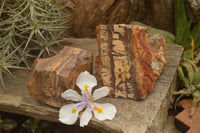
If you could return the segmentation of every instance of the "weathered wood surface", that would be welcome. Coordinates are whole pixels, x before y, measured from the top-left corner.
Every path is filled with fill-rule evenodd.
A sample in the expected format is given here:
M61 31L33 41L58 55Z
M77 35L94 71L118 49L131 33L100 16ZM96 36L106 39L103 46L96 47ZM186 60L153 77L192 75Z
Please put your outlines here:
M198 0L185 0L186 4L187 14L188 14L188 18L194 22L196 22L197 23L200 19L200 1Z
M137 101L125 99L107 98L97 101L102 103L107 102L111 103L115 105L117 109L117 114L115 118L111 121L98 121L93 117L88 126L93 127L97 129L102 132L119 133L121 132L126 133L161 133L166 121L167 117L167 111L169 107L172 100L171 93L176 87L177 74L176 70L180 62L183 49L182 47L174 44L167 44L167 65L158 79L155 85L155 88L151 94L145 100L141 101ZM6 83L6 88L2 95L0 95L0 111L4 111L14 113L30 116L40 119L54 122L58 122L58 108L49 107L49 106L42 104L37 100L29 95L28 90L26 86L28 82L30 76L30 72L22 71L16 71L17 78L19 83L15 84L10 79L5 79ZM71 39L67 42L73 44L75 41L75 46L87 49L89 48L92 51L97 51L95 46L97 45L95 39Z
M95 35L94 31L97 25L102 24L114 24L125 23L127 24L134 20L139 21L148 25L168 31L173 32L174 23L173 16L173 8L174 0L65 0L65 4L69 10L69 11L72 15L72 22L74 35L77 37L95 37Z
M139 100L144 99L151 92L152 92L156 81L163 69L166 65L166 46L164 38L160 35L154 35L149 37L148 33L146 28L141 26L132 26L123 24L115 25L99 25L97 28L97 36L99 51L96 62L95 66L96 66L95 72L98 78L97 79L102 82L102 86L108 86L110 90L110 97L127 98Z
M193 104L192 101L194 100L190 99L188 99L180 101L178 106L182 107L183 109L183 111L179 113L179 114L175 116L176 120L180 123L177 125L181 126L180 129L181 130L184 132L191 133L200 133L200 103L197 104L196 110L193 116L191 118L190 114L191 108Z
M65 91L67 89L73 89L79 92L78 86L77 88L75 84L77 76L82 72L88 70L91 74L92 70L93 61L92 56L93 58L92 53L83 49L73 47L65 46L61 51L54 56L52 57L41 59L36 59L34 68L29 81L28 83L28 87L30 94L31 95L39 100L43 103L45 103L52 106L59 107L60 107L66 104L66 103L70 103L61 98L61 93Z

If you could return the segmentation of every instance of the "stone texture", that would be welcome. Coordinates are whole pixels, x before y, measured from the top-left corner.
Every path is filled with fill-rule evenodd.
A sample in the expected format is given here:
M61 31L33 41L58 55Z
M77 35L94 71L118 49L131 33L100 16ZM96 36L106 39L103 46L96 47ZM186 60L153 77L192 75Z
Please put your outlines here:
M174 116L168 115L166 123L164 127L163 132L160 133L183 133L175 127L174 120Z
M138 100L143 99L153 90L156 80L166 65L166 46L164 38L160 35L150 36L149 38L147 31L145 27L120 24L118 25L101 25L97 27L97 38L98 42L99 52L98 56L96 60L95 68L96 75L101 84L109 87L110 91L110 97L116 97L129 98Z
M65 46L60 52L55 55L55 56L43 59L38 59L35 61L35 65L29 81L28 86L30 94L31 95L39 100L43 103L45 103L52 106L59 107L67 103L61 98L60 94L67 89L74 89L79 92L79 89L75 86L76 78L80 72L82 72L86 70L90 72L92 72L92 56L91 52L78 48L71 47L67 46Z
M139 101L130 100L126 99L110 98L104 98L96 102L103 103L107 102L115 105L117 109L117 113L115 118L111 121L98 121L93 117L88 126L93 127L97 129L103 133L162 133L167 117L168 112L167 112L172 100L171 92L177 87L177 68L181 60L183 49L182 47L175 44L167 44L167 65L158 79L156 83L153 92L145 100ZM3 93L0 93L0 111L2 111L20 114L30 116L41 120L45 120L54 122L58 122L58 108L54 108L41 103L34 97L30 96L29 92L27 88L27 83L31 73L31 71L19 70L14 72L15 76L16 75L18 83L14 83L6 77L5 82L7 88L5 89ZM95 39L69 39L68 42L72 46L83 47L86 49L91 49L91 51L98 51L93 46L97 46L97 43ZM78 122L75 124L79 124ZM79 45L76 44L79 43Z
M186 6L187 12L189 19L193 21L194 22L198 22L200 19L200 1L198 0L185 0L186 2Z
M188 133L200 133L200 103L197 104L196 110L193 116L191 118L190 113L191 109L193 102L192 104L192 99L185 99L187 100L183 100L179 102L179 106L183 108L184 110L177 115L175 117L177 121L178 119L179 123L179 127L181 124L181 128L183 132L185 132L187 131L182 129L190 129L187 132Z
M145 100L139 101L130 100L126 99L112 98L104 98L96 102L103 103L107 102L115 105L117 109L117 113L115 118L111 122L110 120L104 121L98 121L93 117L89 123L88 127L93 127L103 133L163 133L163 128L167 119L168 109L172 101L171 93L177 86L177 68L181 60L183 49L181 46L174 44L167 44L167 65L164 69L162 73L159 77L156 83L153 91ZM27 83L31 73L24 70L13 71L17 78L18 83L14 83L6 77L5 82L7 88L5 89L3 93L0 93L0 111L2 111L20 114L30 116L38 119L50 121L54 122L58 122L58 108L54 108L41 103L35 98L30 95L27 88ZM98 50L93 47L98 45L95 39L69 39L68 42L72 46L83 47L86 49L90 49L95 51ZM79 125L78 121L76 124ZM76 44L79 43L79 45Z
M65 3L69 12L72 14L72 24L73 28L74 36L79 37L95 37L95 35L94 31L97 25L102 24L116 24L125 23L127 24L134 20L139 21L148 25L168 31L173 32L174 23L173 16L173 8L174 0L118 0L65 0Z

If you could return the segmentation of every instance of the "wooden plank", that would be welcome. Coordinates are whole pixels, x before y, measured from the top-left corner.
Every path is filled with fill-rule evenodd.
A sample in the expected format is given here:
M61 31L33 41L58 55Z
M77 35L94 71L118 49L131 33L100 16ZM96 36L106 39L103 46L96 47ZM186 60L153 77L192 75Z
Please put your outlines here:
M172 100L171 93L176 87L176 79L177 73L176 71L180 61L182 55L183 49L182 47L174 44L167 44L167 60L168 64L156 82L155 87L153 91L145 100L141 101L137 101L125 99L111 98L105 98L97 102L103 103L107 102L111 103L115 105L117 109L117 114L115 118L111 121L99 121L94 118L93 117L88 126L93 127L97 129L102 132L129 133L161 133L166 121L167 117L167 111L170 105ZM27 87L27 83L31 72L20 71L19 70L14 72L17 77L18 83L14 83L10 80L6 78L6 88L0 96L0 111L4 111L14 113L30 116L43 120L58 122L58 112L59 108L51 107L41 103L37 100L29 95ZM79 46L86 49L94 45L95 40L89 43L83 39L70 39L71 43L76 42L82 42ZM81 44L86 44L88 45L83 45Z

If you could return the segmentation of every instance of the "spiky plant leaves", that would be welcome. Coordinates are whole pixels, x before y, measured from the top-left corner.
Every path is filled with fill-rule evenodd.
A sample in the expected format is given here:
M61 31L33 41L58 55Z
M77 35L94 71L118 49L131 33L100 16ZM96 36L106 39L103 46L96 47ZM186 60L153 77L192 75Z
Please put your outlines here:
M11 130L12 130L17 126L17 122L11 119L3 119L1 123L0 124L0 128L7 132L11 132Z
M192 65L188 62L184 62L182 63L181 64L182 68L185 70L185 74L184 77L188 78L189 85L190 83L191 85L194 79L194 71Z
M200 83L196 85L196 87L200 92Z
M181 45L185 48L183 49L189 49L190 47L191 38L189 37L191 36L190 33L190 28L191 22L192 21L188 22L185 6L184 0L175 0L175 25L176 39L176 43Z
M195 64L199 64L198 63L200 59L200 51L195 58Z
M190 116L194 116L193 115L195 112L197 103L200 101L200 91L198 90L196 91L192 94L193 98L193 104L191 108L190 115Z
M2 63L0 72L2 77L0 83L3 87L3 75L9 75L9 73L12 78L9 68L22 68L18 65L25 64L28 68L30 67L27 60L30 58L34 58L42 56L47 56L57 53L53 46L63 41L67 34L67 29L69 28L69 24L70 16L62 11L64 7L56 2L56 0L19 0L15 1L11 0L2 0L0 3L0 46L0 60L4 60L2 61L7 63Z
M180 95L178 99L183 96L184 95L188 96L191 95L192 95L193 99L193 107L192 105L190 115L192 116L194 113L196 108L196 104L200 101L200 71L197 65L197 64L199 61L200 55L198 54L196 58L193 60L185 60L185 62L182 62L178 69L178 73L180 80L182 80L184 87L186 87L186 89L183 89L179 91L171 93L174 95ZM175 104L176 106L176 104L178 100L177 100Z
M200 83L200 72L198 66L193 62L195 61L188 60L188 62L192 65L194 72L194 78L192 82L192 84L196 85L195 86ZM190 74L189 72L188 74Z
M191 60L194 60L194 41L192 35L191 38Z
M188 78L186 77L181 66L179 66L178 69L178 73L179 77L182 81L185 87L188 88L189 88L190 85L189 82Z
M200 44L200 20L196 26L195 26L191 32L191 34L194 40L194 48L197 48Z
M193 90L191 89L192 90L187 89L183 89L176 92L171 93L174 95L183 95L190 96L188 95L192 94Z

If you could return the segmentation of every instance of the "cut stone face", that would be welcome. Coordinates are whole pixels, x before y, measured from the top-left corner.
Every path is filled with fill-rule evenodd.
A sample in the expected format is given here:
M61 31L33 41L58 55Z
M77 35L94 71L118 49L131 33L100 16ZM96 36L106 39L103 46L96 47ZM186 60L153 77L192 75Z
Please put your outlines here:
M109 87L110 91L110 97L114 97L129 98L138 100L143 99L153 90L156 80L166 65L166 46L164 38L160 35L148 35L146 27L134 26L122 24L117 25L99 25L96 30L97 32L97 38L99 51L98 55L96 59L95 69L95 73L102 86L104 85Z
M78 48L70 47L65 45L64 49L59 52L55 56L43 59L38 59L35 61L35 65L29 81L28 83L28 87L30 94L31 95L39 100L43 103L57 107L60 107L67 103L71 103L69 101L67 102L62 98L61 97L61 93L65 91L67 89L74 89L79 92L81 90L80 89L76 87L75 82L76 84L76 79L80 72L86 71L92 72L92 56L91 52Z

